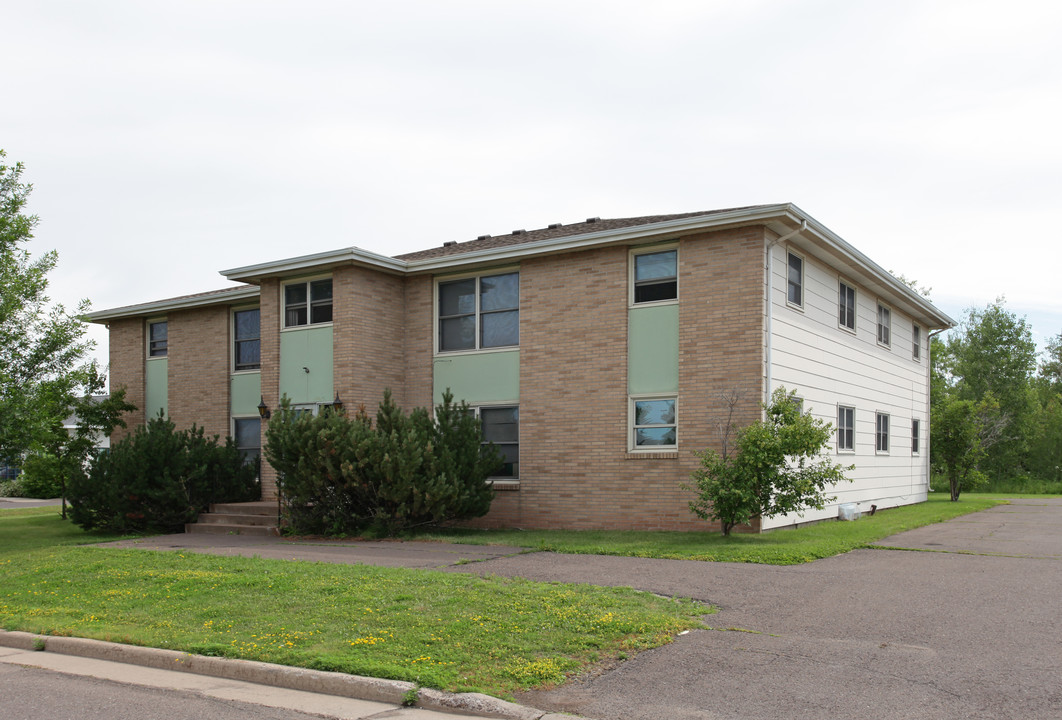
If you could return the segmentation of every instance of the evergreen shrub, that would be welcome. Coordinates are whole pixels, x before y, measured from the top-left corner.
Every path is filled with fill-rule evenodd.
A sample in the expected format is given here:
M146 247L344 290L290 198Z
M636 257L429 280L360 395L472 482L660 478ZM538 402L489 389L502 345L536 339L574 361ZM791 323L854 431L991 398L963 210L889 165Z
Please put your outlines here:
M73 478L68 490L72 521L86 529L98 529L116 532L142 532L146 531L179 532L185 523L194 522L210 503L251 501L261 497L256 465L246 464L231 437L219 445L218 436L206 437L203 429L193 425L191 429L178 431L172 421L159 415L94 460L85 476Z
M265 456L275 470L286 523L294 532L306 534L394 534L412 527L481 516L488 512L494 492L486 481L501 465L500 455L494 445L483 445L479 422L466 403L456 404L448 390L435 410L434 421L424 407L405 414L394 402L390 392L386 390L374 422L362 407L350 417L343 411L327 409L317 417L293 410L285 398L270 421L266 436Z

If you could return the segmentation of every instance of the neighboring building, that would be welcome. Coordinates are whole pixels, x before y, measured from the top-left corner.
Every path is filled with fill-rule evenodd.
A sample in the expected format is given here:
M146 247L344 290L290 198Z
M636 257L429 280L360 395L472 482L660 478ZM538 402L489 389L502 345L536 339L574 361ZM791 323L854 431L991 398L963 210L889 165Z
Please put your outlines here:
M833 451L841 463L856 465L853 483L837 488L838 502L874 503L880 508L922 501L928 491L929 333L955 324L951 319L793 204L782 204L685 214L583 222L454 243L391 258L353 247L222 271L229 280L248 283L228 289L93 313L90 318L110 327L111 388L126 387L128 400L142 409L128 419L132 426L163 410L181 427L197 423L209 433L232 435L249 454L258 451L262 434L258 405L275 408L282 395L314 412L339 397L347 407L375 407L387 387L405 409L437 403L447 387L478 410L486 438L498 444L507 460L491 512L479 524L524 527L686 529L706 527L687 509L692 493L682 487L698 464L694 451L717 446L728 410L724 395L737 396L733 421L741 426L761 417L761 403L779 385L797 391L805 410L837 426ZM762 522L763 529L838 515L836 507ZM275 474L263 461L263 495L275 496Z

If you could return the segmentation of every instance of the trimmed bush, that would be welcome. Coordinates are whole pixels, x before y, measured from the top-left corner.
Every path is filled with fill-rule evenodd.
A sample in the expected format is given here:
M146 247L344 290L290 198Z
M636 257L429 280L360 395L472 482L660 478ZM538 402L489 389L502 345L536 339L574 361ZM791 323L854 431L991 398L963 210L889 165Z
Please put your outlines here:
M341 411L327 410L317 417L296 412L285 399L268 425L265 455L278 474L277 484L288 525L296 532L327 534L393 534L417 526L481 516L488 512L494 493L485 480L502 465L500 457L493 445L483 445L479 422L466 404L455 405L449 391L435 411L434 421L426 409L418 408L407 415L394 403L390 391L386 391L374 423L362 407L351 417Z
M73 522L86 529L99 529L115 532L181 532L185 523L192 522L213 502L239 502L259 499L260 491L255 465L245 464L232 438L226 438L224 444L218 444L218 436L206 437L202 428L177 431L173 422L160 416L155 418L93 461L86 476L72 479L68 492Z

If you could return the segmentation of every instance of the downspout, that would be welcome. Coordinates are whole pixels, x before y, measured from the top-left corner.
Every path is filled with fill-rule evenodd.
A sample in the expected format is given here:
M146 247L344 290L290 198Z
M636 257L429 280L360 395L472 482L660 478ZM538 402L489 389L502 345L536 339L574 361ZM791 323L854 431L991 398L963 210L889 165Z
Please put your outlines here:
M929 390L927 394L926 433L925 437L926 457L926 484L927 494L930 490L932 468L931 465L931 425L932 395L932 339L936 336L949 330L951 328L943 328L927 334L927 348L926 352L927 364L927 383Z
M772 390L772 343L773 333L772 328L773 306L771 298L773 275L773 256L771 251L774 245L786 241L807 229L807 219L801 221L801 225L798 229L779 237L772 241L768 242L766 247L767 259L765 270L765 295L766 329L765 358L766 363L764 395L763 401L765 405L769 403Z

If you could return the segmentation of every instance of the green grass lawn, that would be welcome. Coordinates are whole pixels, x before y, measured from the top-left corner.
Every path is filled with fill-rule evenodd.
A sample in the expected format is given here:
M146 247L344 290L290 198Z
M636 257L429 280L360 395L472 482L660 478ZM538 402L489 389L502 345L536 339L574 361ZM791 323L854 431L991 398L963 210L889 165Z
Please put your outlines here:
M456 529L419 534L418 538L462 543L511 545L565 553L775 564L781 565L805 563L860 548L895 533L938 522L1001 504L1014 495L963 494L954 504L945 494L933 493L928 502L879 511L873 517L865 514L856 522L829 521L793 529L785 529L759 534L735 534L724 538L720 532L639 532L617 531L481 530Z
M425 571L177 553L70 546L108 538L85 534L47 508L38 510L0 511L0 628L46 634L69 635L404 680L451 691L480 691L506 697L516 690L556 683L597 663L668 642L677 632L702 625L701 617L711 609L690 602L670 600L630 590Z

